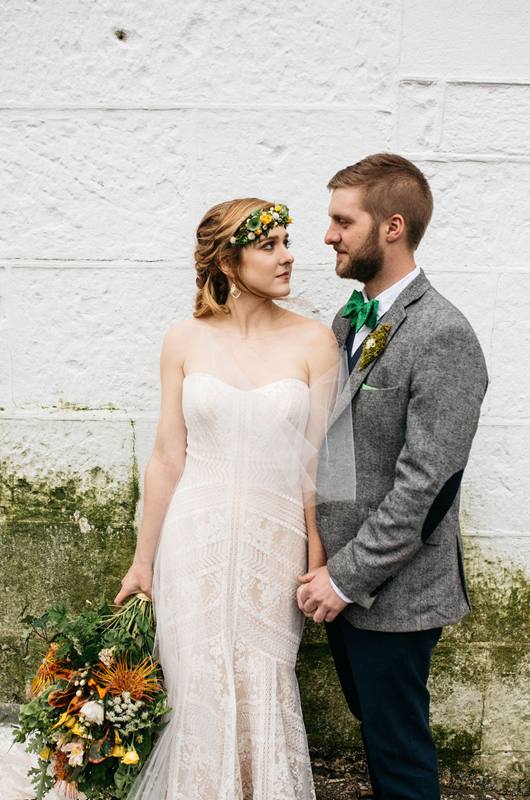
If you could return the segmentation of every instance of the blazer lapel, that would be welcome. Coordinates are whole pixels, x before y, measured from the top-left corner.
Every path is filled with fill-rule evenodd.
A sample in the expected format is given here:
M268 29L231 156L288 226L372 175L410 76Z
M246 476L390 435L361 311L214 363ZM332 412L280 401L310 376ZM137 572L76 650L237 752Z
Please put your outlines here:
M377 328L385 322L391 326L385 344L385 350L389 345L391 340L407 316L406 307L417 300L432 286L422 270L419 276L410 283L396 299L390 309L378 321ZM340 416L346 407L350 404L381 355L374 359L360 372L357 365L345 385L330 419L330 426ZM335 330L336 316L333 326L339 345L341 345Z
M332 324L332 329L335 335L339 348L344 347L351 327L351 319L342 317L345 306L343 306L339 311L335 317Z

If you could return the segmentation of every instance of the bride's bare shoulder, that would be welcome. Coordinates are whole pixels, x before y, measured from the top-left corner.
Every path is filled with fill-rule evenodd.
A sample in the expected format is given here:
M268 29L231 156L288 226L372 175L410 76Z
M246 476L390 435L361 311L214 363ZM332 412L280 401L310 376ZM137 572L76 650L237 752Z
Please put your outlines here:
M328 346L333 348L337 347L335 336L329 328L318 320L311 319L293 312L289 312L292 317L291 324L298 326L297 336L304 338L308 345L319 346Z
M163 343L162 352L174 355L185 354L187 350L195 344L205 333L205 326L199 321L194 318L190 318L179 322L175 324L166 332Z

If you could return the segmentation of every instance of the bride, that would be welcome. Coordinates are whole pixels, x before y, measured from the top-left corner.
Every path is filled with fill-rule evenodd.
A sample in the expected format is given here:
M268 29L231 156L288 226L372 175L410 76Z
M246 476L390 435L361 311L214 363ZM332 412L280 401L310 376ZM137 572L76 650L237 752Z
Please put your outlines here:
M293 257L289 250L287 226L291 221L287 207L252 198L221 203L206 213L198 228L195 255L198 288L194 317L169 329L161 353L162 401L156 443L145 475L145 509L134 562L123 581L116 603L137 592L152 593L157 619L158 654L164 671L172 711L169 722L131 794L133 800L314 800L314 788L294 666L304 623L295 598L299 576L326 563L315 522L313 490L318 449L338 384L339 356L334 336L325 326L279 306L273 301L289 295Z

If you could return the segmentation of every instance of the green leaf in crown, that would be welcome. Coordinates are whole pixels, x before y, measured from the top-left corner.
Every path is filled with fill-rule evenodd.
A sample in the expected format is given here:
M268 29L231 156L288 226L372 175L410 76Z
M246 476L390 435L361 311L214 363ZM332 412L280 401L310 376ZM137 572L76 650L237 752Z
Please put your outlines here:
M251 217L246 223L246 228L251 231L254 231L258 229L261 225L259 216L251 216Z
M259 240L261 236L267 237L269 233L274 227L279 226L285 227L292 223L288 207L284 204L277 204L267 209L257 209L251 212L250 216L241 224L235 233L230 239L230 246L244 246L254 241Z

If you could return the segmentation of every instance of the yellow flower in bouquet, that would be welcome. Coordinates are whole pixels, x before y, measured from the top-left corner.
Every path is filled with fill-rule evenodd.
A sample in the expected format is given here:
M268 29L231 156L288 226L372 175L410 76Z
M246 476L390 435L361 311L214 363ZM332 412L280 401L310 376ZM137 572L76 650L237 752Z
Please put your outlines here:
M139 757L137 752L133 748L132 750L127 751L124 757L122 758L121 763L126 764L135 764L139 761Z
M76 617L60 604L46 611L46 625L42 628L42 618L25 620L40 637L46 639L49 648L34 677L31 702L21 707L18 726L13 735L21 744L36 733L41 736L40 758L31 778L39 797L43 797L41 786L50 786L72 800L77 799L80 793L90 797L104 796L111 800L127 796L150 752L163 725L160 720L168 711L160 666L153 656L154 636L154 619L150 598L139 594L114 613L103 600L98 610L87 609ZM116 789L108 792L107 779L113 778ZM107 758L109 763L103 770L99 767Z

